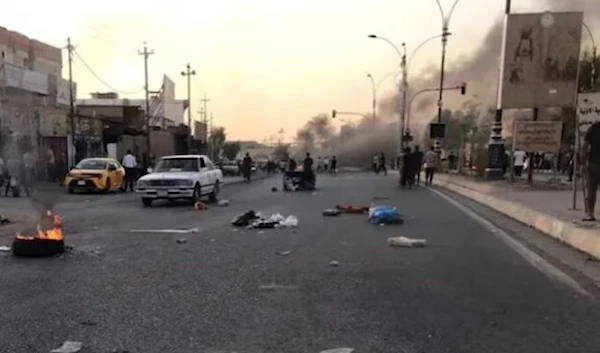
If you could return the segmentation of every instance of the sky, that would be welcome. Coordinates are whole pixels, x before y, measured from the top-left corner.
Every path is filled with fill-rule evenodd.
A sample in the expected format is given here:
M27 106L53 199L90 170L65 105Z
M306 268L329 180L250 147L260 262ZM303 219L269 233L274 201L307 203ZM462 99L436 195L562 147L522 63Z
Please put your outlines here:
M0 13L0 25L56 46L66 46L66 37L71 37L77 52L104 82L100 82L76 57L73 69L74 79L78 84L78 98L89 98L89 92L118 90L122 97L143 98L144 76L143 57L137 54L145 41L154 52L149 59L150 90L159 90L164 73L176 82L176 97L187 98L186 78L180 75L188 62L195 71L191 91L193 117L199 119L200 98L205 91L210 101L207 109L214 114L214 125L226 127L228 139L263 140L275 137L282 128L286 140L292 139L298 128L315 115L333 110L369 113L373 94L367 71L378 81L399 67L399 56L385 41L367 38L372 33L398 44L406 43L409 55L423 40L441 33L441 15L435 0L251 0L192 1L178 0L155 2L132 0L106 0L100 3L73 0L13 2ZM451 19L447 56L448 66L475 51L494 21L503 13L504 0L459 0ZM410 68L410 75L420 75L432 65L439 65L441 44L433 39L416 52ZM513 0L513 12L548 10L544 1ZM377 93L379 100L394 90L393 79L383 81ZM455 0L439 0L447 14ZM65 58L63 76L67 77Z

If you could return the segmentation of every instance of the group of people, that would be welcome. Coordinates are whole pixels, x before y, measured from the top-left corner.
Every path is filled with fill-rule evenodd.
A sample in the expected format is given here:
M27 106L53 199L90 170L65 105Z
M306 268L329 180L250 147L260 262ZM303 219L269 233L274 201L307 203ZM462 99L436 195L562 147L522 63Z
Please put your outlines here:
M326 157L322 159L321 156L318 156L317 161L317 171L318 173L323 172L329 172L332 174L336 174L337 172L337 160L336 156L332 156L330 161L329 157Z
M424 153L420 150L419 146L415 146L414 151L410 147L406 147L403 152L400 170L400 186L403 188L407 188L411 189L415 184L420 184L421 174L423 166L425 167L425 186L431 186L432 184L434 175L439 165L439 155L434 150L433 146L430 147L430 150Z

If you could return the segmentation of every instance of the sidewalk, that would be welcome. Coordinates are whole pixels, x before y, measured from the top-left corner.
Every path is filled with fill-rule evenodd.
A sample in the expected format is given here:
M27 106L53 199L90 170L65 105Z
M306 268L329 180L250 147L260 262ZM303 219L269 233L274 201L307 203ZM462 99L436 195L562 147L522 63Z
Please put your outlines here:
M569 184L553 185L539 179L530 187L523 179L512 184L506 181L485 182L456 175L444 174L437 174L433 183L469 198L536 229L600 260L600 222L581 222L584 215L583 195L580 191L577 196L577 210L572 210L572 193Z

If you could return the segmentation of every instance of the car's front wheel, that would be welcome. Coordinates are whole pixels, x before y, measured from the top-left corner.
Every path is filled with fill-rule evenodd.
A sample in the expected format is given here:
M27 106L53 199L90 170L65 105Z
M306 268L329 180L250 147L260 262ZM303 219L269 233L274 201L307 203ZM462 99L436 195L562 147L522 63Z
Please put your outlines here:
M197 202L201 200L202 192L201 185L197 183L194 188L192 199L192 202L196 203Z

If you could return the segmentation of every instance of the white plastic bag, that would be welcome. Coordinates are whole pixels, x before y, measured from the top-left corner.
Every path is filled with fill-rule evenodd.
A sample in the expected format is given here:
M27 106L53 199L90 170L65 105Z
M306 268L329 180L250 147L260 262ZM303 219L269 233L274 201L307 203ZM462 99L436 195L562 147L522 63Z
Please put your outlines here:
M291 215L284 219L285 220L280 221L280 225L283 227L291 228L299 226L298 225L298 220L296 216L292 215Z

